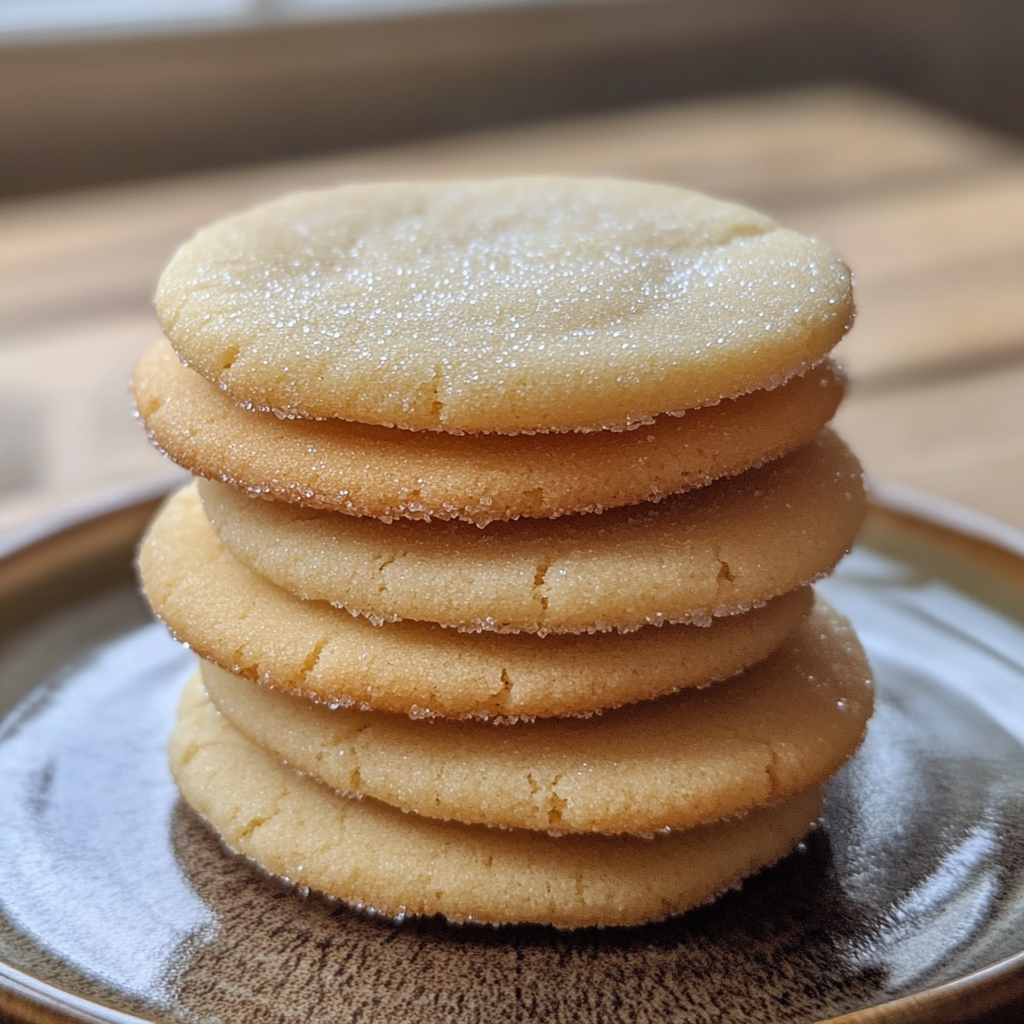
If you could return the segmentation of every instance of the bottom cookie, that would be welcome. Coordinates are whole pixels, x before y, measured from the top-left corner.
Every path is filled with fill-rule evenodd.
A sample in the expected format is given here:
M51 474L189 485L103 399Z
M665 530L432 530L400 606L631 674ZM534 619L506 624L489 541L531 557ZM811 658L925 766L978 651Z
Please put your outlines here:
M227 845L277 875L386 916L441 914L454 921L549 924L562 928L633 925L659 920L706 902L792 850L820 814L822 790L818 785L783 803L736 818L649 839L627 836L550 836L543 833L437 821L402 812L375 801L350 799L288 768L236 731L214 708L196 677L185 690L170 747L171 768L184 799L219 833Z

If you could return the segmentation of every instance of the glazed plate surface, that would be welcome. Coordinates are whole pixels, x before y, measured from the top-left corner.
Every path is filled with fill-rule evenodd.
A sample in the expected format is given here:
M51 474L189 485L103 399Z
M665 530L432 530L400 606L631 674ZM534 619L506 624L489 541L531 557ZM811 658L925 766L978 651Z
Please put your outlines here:
M194 659L151 620L124 567L151 502L124 507L10 551L0 562L0 1010L24 1019L125 1020L132 1016L160 1022L389 1022L564 1022L817 1021L851 1014L850 1020L943 1021L986 1010L1024 991L1024 540L900 491L875 504L860 545L820 589L856 626L877 674L879 706L863 750L829 787L824 821L795 854L712 905L658 926L563 934L546 928L455 928L435 919L392 925L289 888L225 852L204 825L178 803L164 754L179 691Z

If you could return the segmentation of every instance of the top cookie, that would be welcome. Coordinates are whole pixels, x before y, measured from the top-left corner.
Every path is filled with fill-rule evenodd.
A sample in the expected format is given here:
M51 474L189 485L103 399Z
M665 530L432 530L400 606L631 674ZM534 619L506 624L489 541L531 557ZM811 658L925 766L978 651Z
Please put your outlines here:
M625 426L775 385L820 360L848 329L853 310L849 270L830 249L745 208L667 186L613 180L540 177L477 182L373 184L292 195L214 224L180 248L160 280L156 311L181 359L243 403L292 416L336 418L413 429L509 433Z

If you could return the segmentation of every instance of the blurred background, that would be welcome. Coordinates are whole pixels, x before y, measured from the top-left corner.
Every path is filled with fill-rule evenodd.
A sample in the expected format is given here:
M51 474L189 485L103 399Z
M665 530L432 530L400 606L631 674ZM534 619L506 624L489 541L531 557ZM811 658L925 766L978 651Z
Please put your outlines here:
M855 269L860 311L857 326L840 348L854 382L838 423L874 474L933 491L1024 528L1024 5L1007 0L864 0L856 4L785 0L16 0L0 0L0 535L34 529L49 513L105 504L129 488L165 488L176 471L150 448L131 414L127 383L136 359L159 336L150 302L157 275L177 245L212 217L290 189L364 178L507 174L539 171L634 176L687 185L753 204L834 245Z

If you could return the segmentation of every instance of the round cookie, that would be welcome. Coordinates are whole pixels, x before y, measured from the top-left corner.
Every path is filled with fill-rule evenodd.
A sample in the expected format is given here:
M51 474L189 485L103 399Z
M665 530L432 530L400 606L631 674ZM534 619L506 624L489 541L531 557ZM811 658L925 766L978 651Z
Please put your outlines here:
M373 800L351 800L291 770L236 731L210 704L196 680L187 687L170 747L170 767L184 799L218 832L227 845L275 874L387 917L442 914L454 921L548 924L563 928L639 924L664 918L705 902L793 849L821 812L821 788L816 786L788 802L734 819L651 839L623 836L552 836L523 830L490 829L410 815Z
M606 633L593 636L473 633L445 630L436 624L407 621L376 626L322 602L303 601L256 574L226 551L201 510L195 487L191 485L170 498L152 524L138 551L139 570L145 592L156 614L199 655L237 673L328 703L428 717L518 717L577 715L723 679L771 654L810 609L812 597L809 587L788 593L747 614L718 619L706 629L690 625L647 627L631 633Z
M418 722L398 715L329 708L256 684L204 661L202 681L213 703L236 729L294 768L314 776L347 796L370 796L401 809L444 820L557 832L646 833L689 828L786 800L835 773L860 745L874 703L870 669L850 625L819 599L814 611L772 657L726 683L620 708L586 720L550 719L500 728L483 722Z
M778 384L820 361L848 329L853 313L850 271L830 249L748 209L670 186L609 179L537 177L484 181L363 184L291 195L219 221L181 247L160 279L155 304L165 331L182 360L245 404L289 415L346 419L389 426L467 432L593 429L634 423Z
M759 391L678 417L660 416L650 426L630 431L520 435L453 435L436 432L414 432L343 421L283 420L273 414L247 411L198 374L184 367L165 341L144 356L132 382L138 411L154 443L176 462L201 475L280 500L376 518L463 519L480 524L520 517L549 517L632 504L705 485L716 478L733 475L777 457L809 441L832 417L843 394L844 379L834 364L827 362L770 391Z
M646 623L709 622L712 616L741 612L827 573L850 547L865 510L860 463L828 429L793 454L738 476L652 504L613 510L597 515L493 523L484 529L460 522L378 521L255 498L221 483L200 479L199 491L206 513L227 549L250 568L304 599L324 600L379 621L408 618L465 628L504 631L568 632L634 629Z

